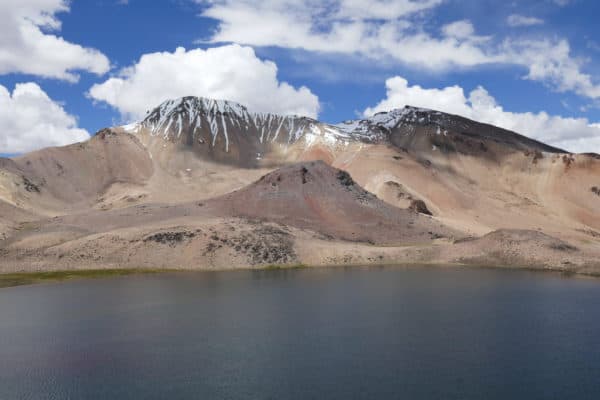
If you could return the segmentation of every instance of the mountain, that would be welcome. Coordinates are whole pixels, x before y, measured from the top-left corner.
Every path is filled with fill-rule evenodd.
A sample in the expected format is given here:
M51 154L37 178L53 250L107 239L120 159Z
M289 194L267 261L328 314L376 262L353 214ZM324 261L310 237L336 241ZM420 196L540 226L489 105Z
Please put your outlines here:
M137 123L100 130L91 140L65 147L44 149L11 159L0 159L0 270L12 270L35 265L50 268L149 266L193 268L206 265L217 268L299 263L315 265L332 264L398 262L509 264L593 273L600 270L600 160L595 154L572 154L509 131L438 111L407 107L333 125L301 116L286 116L254 112L234 102L191 97L165 101Z
M48 148L33 152L11 159L0 159L0 174L3 178L0 185L5 187L4 194L0 199L12 205L45 214L49 212L68 212L76 209L92 207L96 203L99 195L115 185L120 185L129 187L142 185L153 175L153 165L146 149L135 136L118 134L110 129L104 129L87 141L63 147Z
M458 116L427 109L406 106L402 109L397 109L387 112L380 112L369 118L361 120L346 121L336 126L351 136L364 135L369 132L380 141L387 141L402 149L426 149L434 146L444 152L457 152L467 154L477 154L485 151L488 144L494 144L497 149L504 147L504 151L538 151L552 153L567 153L566 151L550 146L510 131L490 125L477 122Z
M394 207L378 198L358 185L347 172L332 167L321 161L313 161L284 167L264 176L258 181L244 188L219 198L218 202L234 215L270 221L297 227L301 229L312 229L329 236L342 240L384 244L413 243L429 242L435 238L450 237L458 233L440 226L436 221L415 212Z
M356 244L358 248L365 246L421 246L464 235L441 225L431 217L394 207L378 199L355 183L346 172L333 168L320 160L287 166L276 170L240 190L206 201L168 205L149 204L111 211L98 211L62 216L30 223L29 229L19 231L5 241L4 264L17 266L24 263L50 268L60 265L68 269L84 266L100 268L107 264L131 267L148 266L155 268L191 268L195 265L225 267L233 261L245 265L302 262L315 251L313 246L327 244L322 252L335 260L337 244Z
M154 109L140 122L123 127L124 131L145 137L148 144L158 141L159 145L165 142L173 143L195 152L198 156L247 168L271 163L280 164L286 160L286 154L289 149L300 142L310 146L315 140L327 145L341 144L353 139L349 135L334 127L306 117L290 116L251 112L246 107L233 102L193 97L185 97L179 99L166 101Z
M345 121L336 125L326 124L310 118L250 112L246 107L233 102L194 97L186 97L174 100L168 100L154 109L140 122L122 127L126 132L148 136L187 147L201 156L246 167L253 167L263 164L264 158L280 163L290 159L286 152L295 147L302 147L304 151L307 147L322 146L329 148L346 145L351 142L374 143L388 143L402 149L422 150L434 147L444 152L458 152L466 154L476 154L490 150L562 153L566 152L510 131L436 111L407 106L401 109L378 113L367 119Z

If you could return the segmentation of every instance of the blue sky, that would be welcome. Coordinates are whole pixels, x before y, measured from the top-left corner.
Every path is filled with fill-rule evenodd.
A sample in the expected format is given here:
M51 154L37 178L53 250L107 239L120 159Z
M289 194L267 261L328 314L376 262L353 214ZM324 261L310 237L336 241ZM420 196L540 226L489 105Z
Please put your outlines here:
M0 154L11 154L76 141L104 127L141 118L146 110L167 98L188 95L229 98L259 111L306 114L331 123L409 104L438 109L499 125L574 151L600 151L600 91L600 29L595 18L600 14L600 2L588 0L533 0L529 1L453 0L264 0L165 0L161 1L75 0L3 0L0 12L9 23L0 28Z

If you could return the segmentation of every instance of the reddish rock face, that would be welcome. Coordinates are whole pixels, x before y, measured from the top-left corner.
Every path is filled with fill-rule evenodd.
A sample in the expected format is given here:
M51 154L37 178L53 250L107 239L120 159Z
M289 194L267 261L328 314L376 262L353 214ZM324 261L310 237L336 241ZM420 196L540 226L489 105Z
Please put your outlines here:
M374 195L356 184L349 174L344 171L334 168L321 161L317 161L286 166L264 176L258 181L242 189L212 201L224 212L229 215L263 219L301 228L314 230L339 239L384 244L419 242L429 242L434 238L453 236L454 231L440 226L439 222L412 212L394 207L380 200Z

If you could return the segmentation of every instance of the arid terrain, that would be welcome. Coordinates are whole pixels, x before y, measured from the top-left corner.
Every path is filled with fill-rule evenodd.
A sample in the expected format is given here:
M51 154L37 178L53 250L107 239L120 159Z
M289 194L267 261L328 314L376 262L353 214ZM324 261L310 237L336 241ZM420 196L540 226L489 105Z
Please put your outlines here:
M26 272L80 269L133 268L214 269L370 264L447 264L540 269L600 275L600 156L593 154L571 154L499 128L439 112L409 107L378 114L368 119L331 125L307 118L254 113L235 103L188 97L163 103L138 124L104 129L87 141L60 148L48 148L10 159L0 159L0 272Z

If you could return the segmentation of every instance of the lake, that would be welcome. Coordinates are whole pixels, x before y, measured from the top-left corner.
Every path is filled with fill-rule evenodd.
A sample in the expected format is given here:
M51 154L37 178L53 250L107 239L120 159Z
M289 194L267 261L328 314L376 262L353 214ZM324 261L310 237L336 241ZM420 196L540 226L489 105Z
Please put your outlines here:
M600 399L600 280L563 277L553 274L503 270L381 267L158 274L75 281L0 289L0 399L326 399Z

